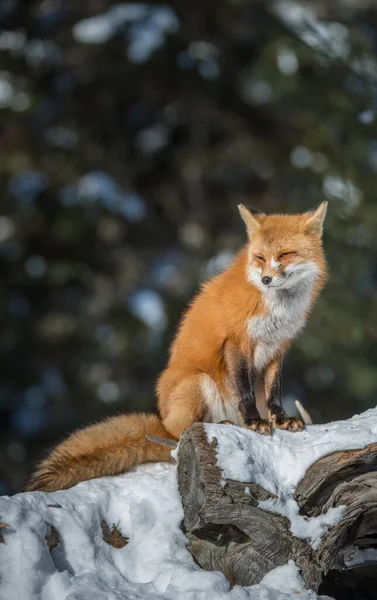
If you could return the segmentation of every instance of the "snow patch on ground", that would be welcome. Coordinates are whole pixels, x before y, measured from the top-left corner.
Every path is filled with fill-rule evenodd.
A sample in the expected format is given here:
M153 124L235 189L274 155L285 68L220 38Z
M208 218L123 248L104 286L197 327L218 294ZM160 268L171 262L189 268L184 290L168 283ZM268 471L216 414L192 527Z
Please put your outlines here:
M209 442L216 438L218 442L218 465L222 468L224 479L234 479L246 483L253 482L257 483L278 497L260 503L261 508L282 514L290 519L292 533L300 538L309 540L314 548L318 547L321 538L331 526L335 525L341 516L344 508L331 509L324 515L309 519L298 514L300 509L293 497L296 487L310 466L322 457L336 451L362 448L369 444L377 441L377 409L371 409L350 419L322 425L307 426L303 432L292 433L274 429L272 436L264 436L237 426L205 424Z
M272 571L257 585L249 587L236 586L231 589L225 577L220 572L206 572L196 565L186 547L187 540L180 528L183 513L177 487L176 468L170 464L141 465L137 470L121 476L97 479L82 483L68 490L51 493L31 492L0 498L0 519L11 527L1 530L4 540L0 545L0 600L141 600L274 600L288 600L294 596L297 600L314 600L318 598L315 593L304 589L303 582L293 562ZM102 539L101 523L103 519L111 528L114 523L129 542L122 548L113 548ZM45 538L51 531L51 525L58 531L60 540L50 554Z

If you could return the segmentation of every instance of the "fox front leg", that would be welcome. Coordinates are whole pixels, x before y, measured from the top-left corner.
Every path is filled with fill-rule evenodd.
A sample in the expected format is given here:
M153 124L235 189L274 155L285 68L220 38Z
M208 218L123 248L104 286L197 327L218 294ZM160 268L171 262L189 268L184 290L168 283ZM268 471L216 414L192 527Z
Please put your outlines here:
M268 411L268 416L269 422L272 427L286 430L294 432L303 430L304 425L301 420L296 417L289 417L284 411L281 398L282 392L281 379L282 381L282 357L268 364L263 375L266 403Z
M233 389L239 400L238 409L244 423L246 427L261 434L267 435L271 435L271 427L268 421L261 418L256 405L255 389L256 373L254 369L249 366L246 357L241 354L234 345L227 341L224 352L224 357L226 365L226 370Z

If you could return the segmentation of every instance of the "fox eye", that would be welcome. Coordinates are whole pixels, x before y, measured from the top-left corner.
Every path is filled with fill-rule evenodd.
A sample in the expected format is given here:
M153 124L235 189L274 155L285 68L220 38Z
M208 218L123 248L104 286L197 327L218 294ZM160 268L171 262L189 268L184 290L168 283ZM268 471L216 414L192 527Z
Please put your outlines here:
M289 255L297 254L297 252L293 251L289 251L291 252L284 252L279 255L279 258L282 258Z
M265 258L264 260L263 256L259 255L255 255L255 259L256 258L261 261L264 262L265 262Z

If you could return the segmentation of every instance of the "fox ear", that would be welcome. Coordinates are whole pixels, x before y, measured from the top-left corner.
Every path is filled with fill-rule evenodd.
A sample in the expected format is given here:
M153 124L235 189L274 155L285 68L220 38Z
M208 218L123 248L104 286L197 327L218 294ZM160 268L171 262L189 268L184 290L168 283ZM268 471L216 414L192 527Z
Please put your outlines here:
M323 223L327 212L328 202L325 201L320 204L316 210L310 213L307 213L307 218L305 222L305 232L308 234L316 235L320 237L322 236L323 228Z
M258 219L258 215L260 216L264 214L259 211L255 210L250 210L243 205L241 203L238 207L241 216L246 226L247 231L249 238L256 234L260 227L260 223Z

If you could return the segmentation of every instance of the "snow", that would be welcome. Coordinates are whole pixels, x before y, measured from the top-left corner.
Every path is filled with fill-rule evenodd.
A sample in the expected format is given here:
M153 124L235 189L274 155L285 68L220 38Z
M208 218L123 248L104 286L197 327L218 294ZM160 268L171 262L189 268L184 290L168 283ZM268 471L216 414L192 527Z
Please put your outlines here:
M331 508L326 514L311 518L299 515L299 508L293 496L296 487L310 466L320 458L336 451L362 448L369 444L377 441L377 409L370 409L362 414L355 416L351 419L322 425L307 426L303 432L293 433L275 429L272 436L262 436L254 432L236 426L205 424L209 442L216 438L218 442L217 454L218 464L222 469L224 479L232 479L247 483L252 482L257 483L277 497L258 503L261 508L284 515L290 520L292 533L302 539L307 539L314 548L318 547L321 538L331 526L335 525L343 513L344 507Z
M343 200L343 201L348 203L352 207L358 207L363 197L362 191L349 179L345 180L339 176L333 175L326 175L323 180L323 186L322 186L324 195L329 199Z
M70 185L63 187L60 191L60 201L66 206L73 206L79 204L86 206L100 204L108 210L115 213L123 215L127 219L132 222L138 222L145 218L147 210L144 199L136 193L131 190L124 190L114 178L107 173L102 171L91 171L82 176L76 185Z
M262 509L281 514L287 517L291 523L291 530L294 535L299 538L308 540L314 549L319 547L321 539L326 532L339 521L344 511L345 507L330 508L326 513L317 517L307 517L299 514L299 507L296 501L291 497L287 497L281 496L278 500L272 499L265 501L259 502L258 506Z
M32 492L0 497L0 521L10 526L0 530L4 543L0 543L0 600L157 600L283 600L319 600L313 591L305 590L303 581L293 561L269 572L258 585L248 587L232 586L221 573L204 571L194 561L187 549L187 540L180 527L183 513L177 486L176 469L173 464L140 465L136 470L118 477L107 477L84 482L68 490L51 493ZM270 438L235 426L206 424L208 439L218 439L218 463L224 471L224 477L244 481L249 494L248 482L256 482L278 497L261 503L266 509L287 515L291 522L292 531L299 537L309 539L315 547L324 532L336 522L342 509L331 510L325 515L307 520L298 515L298 507L293 498L294 489L309 467L318 459L334 451L360 448L377 441L377 409L372 409L349 420L322 425L309 426L301 433L292 433L276 430ZM110 529L115 525L128 542L123 548L116 548L103 541L101 525L104 520ZM348 557L348 565L375 561L376 551L367 549ZM59 534L58 544L50 553L45 537L50 534L52 526Z
M0 519L11 527L1 530L4 540L0 545L0 600L141 600L246 600L314 600L318 598L314 592L304 589L303 582L293 562L271 571L260 584L249 587L234 586L232 590L225 577L220 572L206 572L197 566L186 547L188 541L180 528L183 513L177 487L175 465L161 464L139 466L136 470L121 476L97 479L82 483L68 490L51 493L35 492L0 498ZM130 542L122 548L113 548L102 539L101 524L103 519L111 529L113 523ZM51 526L58 530L60 540L50 554L44 537L51 532Z
M138 291L129 298L127 305L131 313L142 321L149 327L154 330L160 331L165 329L167 324L167 317L163 301L159 293L151 289L146 288Z
M179 28L179 21L173 9L165 5L153 5L145 4L126 3L113 6L103 13L80 21L73 26L73 36L77 42L90 45L104 44L121 32L125 33L125 37L128 42L128 57L131 62L140 63L147 62L153 53L164 45L166 36L177 32Z
M296 0L274 0L272 8L276 15L300 37L309 47L319 51L331 60L346 59L350 56L349 29L343 23L319 21L317 13L321 12L315 9L315 2L310 7L309 3L303 3Z

